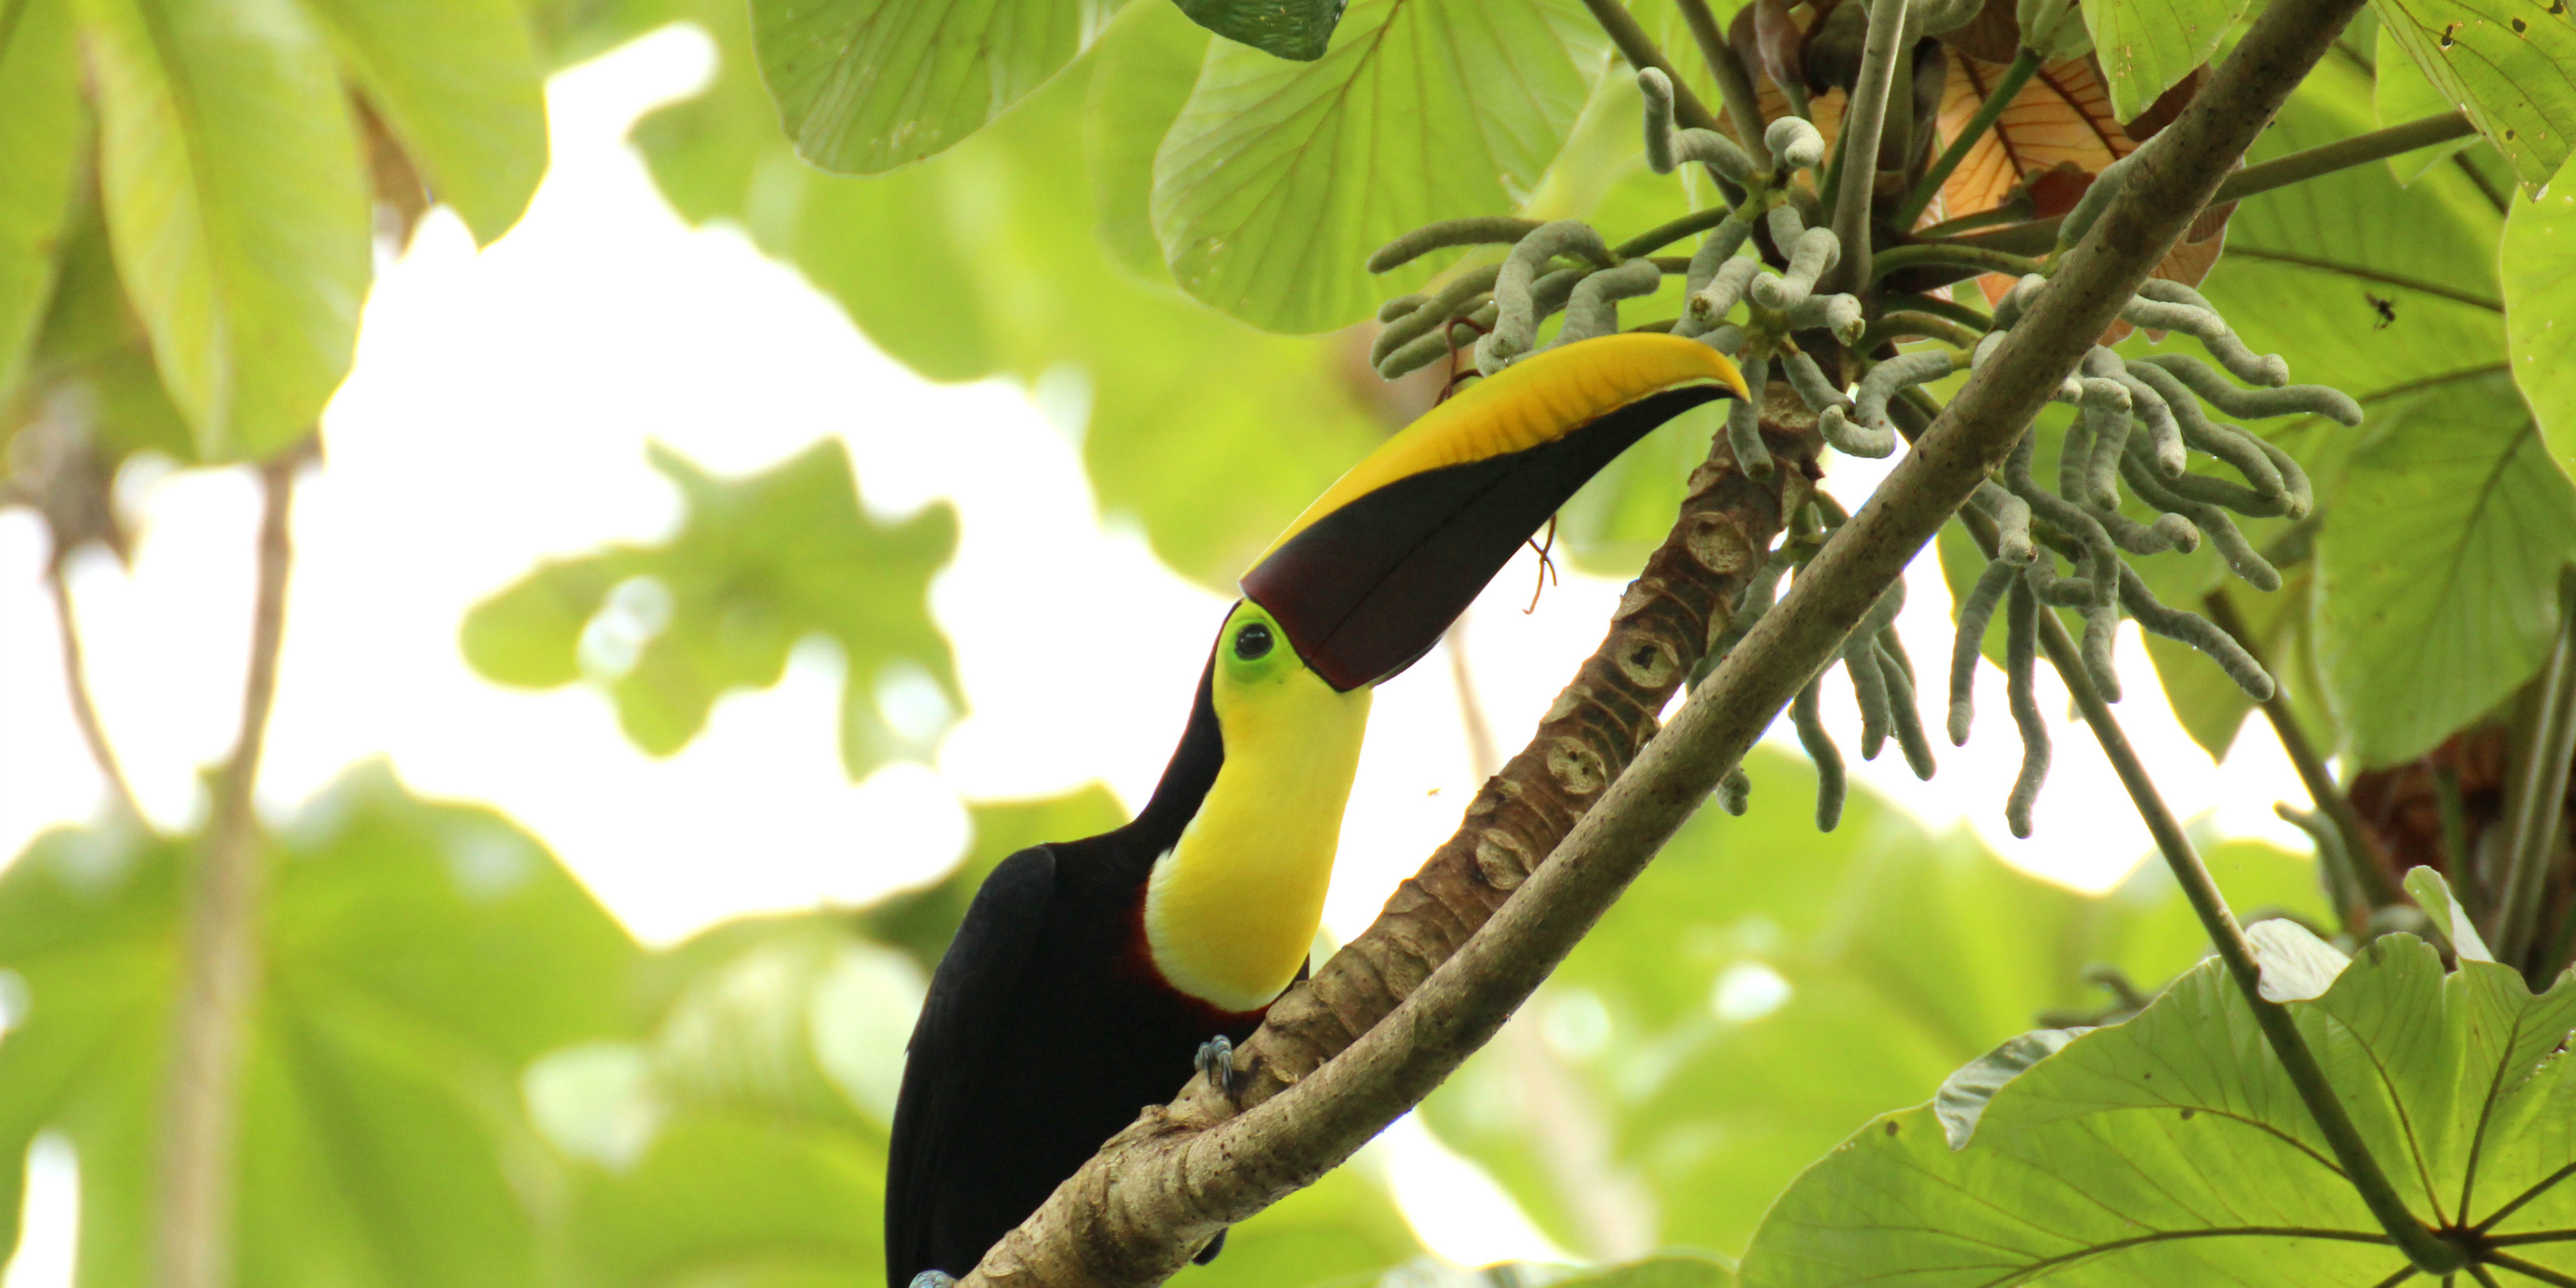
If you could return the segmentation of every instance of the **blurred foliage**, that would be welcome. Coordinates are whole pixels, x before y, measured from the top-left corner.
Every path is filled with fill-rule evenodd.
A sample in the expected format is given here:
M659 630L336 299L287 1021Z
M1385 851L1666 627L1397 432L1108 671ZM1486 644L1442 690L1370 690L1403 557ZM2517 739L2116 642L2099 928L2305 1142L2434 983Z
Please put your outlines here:
M1922 1266L1907 1282L1938 1288L2045 1279L2074 1288L2145 1283L2392 1283L2415 1277L2351 1188L2335 1182L2326 1143L2258 1035L2246 999L2214 959L2198 967L2132 1020L2082 1034L2032 1035L2062 1049L2031 1065L2028 1049L1996 1051L2001 1090L1967 1070L1936 1104L1878 1117L1796 1182L1773 1209L1743 1262L1743 1283L1767 1287L1849 1284L1852 1264ZM2561 1282L2576 1260L2567 1232L2576 1197L2555 1184L2576 1141L2576 1082L2562 1046L2576 1019L2576 982L2534 997L2514 969L2470 960L2448 976L2435 949L2407 934L2376 939L2347 965L2337 950L2296 932L2273 939L2264 975L2284 965L2321 981L2290 1006L2375 1155L2385 1161L2411 1205L2501 1236L2509 1270L2476 1274L2481 1283Z
M1357 0L1312 61L1282 62L1209 33L1236 21L1314 24L1327 6L1254 0L756 0L0 0L0 502L39 505L58 544L124 543L107 496L120 462L141 451L200 466L274 454L308 432L350 363L374 240L442 201L486 244L520 217L547 162L542 73L674 20L713 36L717 75L634 131L661 191L692 222L730 221L841 304L876 344L927 376L1088 390L1083 456L1101 509L1137 521L1167 563L1220 589L1337 473L1429 403L1437 381L1384 385L1365 364L1371 306L1494 253L1442 251L1379 279L1359 262L1382 239L1438 216L1587 217L1615 241L1708 202L1702 179L1644 167L1636 87L1576 0ZM419 801L374 767L358 769L265 840L260 994L243 1097L236 1247L240 1284L813 1286L876 1283L885 1128L921 986L985 871L1023 845L1103 831L1124 816L1107 790L973 806L974 844L953 874L864 908L728 922L664 952L640 950L536 840L487 810ZM2150 988L2190 966L2203 937L2159 868L2093 899L2015 873L1964 835L1932 836L1862 792L1819 838L1804 763L1759 751L1752 814L1696 819L1498 1042L1423 1110L1564 1245L1590 1255L1680 1244L1733 1252L1793 1176L1750 1278L1791 1283L1796 1240L1910 1239L1881 1220L1900 1199L1961 1230L2004 1214L2100 1211L2025 1165L2092 1131L2164 1190L2110 1196L2110 1211L2203 1199L2350 1202L2258 1148L2233 1172L2155 1153L2223 1131L2221 1116L2088 1114L2068 1088L2125 1070L2143 1043L2250 1098L2280 1140L2303 1132L2205 965L2132 1025L2100 1031L1996 1093L1971 1152L1950 1153L1930 1107L1879 1118L2034 1023L2123 1013L2081 980L2098 963ZM2252 345L2363 399L2367 425L2258 425L2309 465L2320 515L2246 525L2287 573L2273 596L2234 585L2211 550L2144 565L2169 603L2225 593L2252 625L2308 727L2365 765L2407 761L2524 687L2560 625L2553 585L2576 548L2576 393L2554 324L2570 316L2572 198L2506 202L2567 165L2576 27L2515 0L2381 0L2257 144L2257 161L2465 103L2486 136L2248 198L2205 290ZM658 451L688 510L673 539L544 564L473 612L461 643L483 674L514 685L602 684L647 750L681 747L727 690L774 683L799 638L829 635L845 656L841 755L850 774L928 751L964 700L926 592L956 542L945 505L892 525L868 517L837 442L747 479L720 479ZM29 1141L59 1131L80 1157L83 1286L141 1282L183 878L198 841L106 827L49 833L0 875L0 1229L15 1230ZM2517 1120L2458 1129L2461 1042L2383 1050L2371 1034L2560 1027L2568 989L2537 1003L2390 939L2305 1012L2342 1076L2379 1054L2396 1082L2362 1117L2384 1137L2394 1112L2445 1124L2431 1144L2382 1142L2448 1182L2478 1139L2516 1182L2566 1158L2563 1060L2499 1097ZM1374 1177L1348 1167L1243 1226L1189 1284L1700 1288L1734 1281L1724 1261L1674 1254L1593 1270L1434 1267ZM1561 547L1589 571L1624 574L1660 539L1716 421L1702 412L1658 431L1566 507ZM2235 0L2089 0L2113 105L2151 100L2226 38ZM2222 753L2248 704L2204 659L2147 644L2191 735ZM2323 916L2307 864L2241 843L2210 852L2233 903ZM1679 4L1637 0L1635 17L1668 52L1693 47ZM2326 1263L2245 1252L2286 1281ZM2565 1223L2565 1188L2517 1219ZM1684 56L1681 80L1715 104L1706 72ZM1885 1189L1886 1166L1947 1179Z
M881 525L862 512L844 445L828 439L762 474L738 480L718 480L657 445L652 462L679 487L687 513L680 530L666 545L613 547L601 554L548 563L474 609L463 624L462 645L468 660L489 679L520 686L553 687L586 677L610 689L627 735L654 755L673 753L701 730L716 699L731 689L775 685L797 640L820 631L840 646L846 667L840 739L844 766L855 780L893 756L925 757L963 702L946 640L929 617L928 582L955 550L955 512L941 501L900 525Z
M1480 1052L1424 1105L1441 1138L1486 1165L1552 1237L1568 1248L1596 1253L1609 1244L1597 1215L1605 1180L1643 1199L1654 1240L1739 1250L1781 1187L1859 1124L1892 1106L1924 1101L1952 1070L2052 1011L2098 1007L2111 999L2084 987L2085 968L2107 963L2149 988L2187 968L2205 948L2201 929L2160 865L2148 867L2109 895L2089 898L2009 868L1964 832L1936 838L1863 788L1853 788L1838 830L1819 836L1813 826L1814 771L1801 759L1761 746L1745 762L1755 790L1744 818L1701 810L1514 1021L1535 1028L1537 1041L1503 1040ZM2218 847L2210 859L2234 905L2324 915L2310 863L2258 845Z
M370 278L371 205L381 198L409 219L427 191L456 208L481 241L496 239L522 213L546 165L541 66L528 18L516 0L301 0L251 7L220 0L15 0L0 32L0 258L0 440L41 419L67 441L116 443L114 431L89 426L97 403L164 402L185 420L194 454L215 460L268 455L308 432L352 359L359 307ZM52 323L117 317L152 358L148 372L129 355L107 368L64 357L99 354L100 327L66 337ZM77 261L91 218L102 222L115 267Z
M264 848L260 995L242 1089L235 1244L241 1284L514 1285L539 1283L542 1209L533 1202L554 1174L517 1103L519 1069L551 1048L625 1032L627 987L639 953L622 930L535 840L492 811L419 802L373 765L324 792ZM179 879L195 863L194 840L108 828L50 832L0 874L0 966L11 986L13 1026L0 1048L0 1245L14 1242L27 1144L42 1129L64 1132L79 1156L82 1288L143 1283L167 1033L180 935Z

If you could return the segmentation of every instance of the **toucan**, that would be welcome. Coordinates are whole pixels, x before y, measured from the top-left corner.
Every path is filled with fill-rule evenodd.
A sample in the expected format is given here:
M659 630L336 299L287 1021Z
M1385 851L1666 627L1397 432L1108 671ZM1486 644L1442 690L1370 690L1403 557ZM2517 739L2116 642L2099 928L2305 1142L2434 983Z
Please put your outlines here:
M1746 392L1730 360L1696 341L1644 331L1594 338L1539 352L1459 392L1389 439L1335 483L1252 564L1201 673L1184 733L1153 795L1132 822L1100 836L1021 849L989 873L934 973L910 1044L890 1139L884 1230L890 1288L961 1277L1144 1107L1173 1099L1208 1055L1248 1039L1275 998L1304 973L1326 894L1373 689L1423 656L1501 567L1585 481L1631 444L1688 407Z

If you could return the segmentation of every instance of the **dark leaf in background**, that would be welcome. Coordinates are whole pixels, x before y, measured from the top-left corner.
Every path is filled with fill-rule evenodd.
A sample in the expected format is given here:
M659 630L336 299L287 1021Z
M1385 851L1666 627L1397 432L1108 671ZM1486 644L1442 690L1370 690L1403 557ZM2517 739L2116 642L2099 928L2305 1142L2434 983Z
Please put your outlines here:
M1174 0L1192 21L1216 34L1283 59L1309 62L1322 57L1345 7L1345 0Z
M550 563L472 610L462 631L465 654L481 673L501 683L550 688L587 676L613 693L627 734L650 753L670 754L696 735L717 698L731 689L772 686L782 676L790 648L808 634L825 633L842 648L845 665L841 747L846 770L859 779L889 757L925 755L962 704L948 644L928 615L927 583L955 549L954 511L942 502L899 524L879 524L862 511L844 447L828 439L763 474L728 481L707 475L666 449L654 448L653 462L681 488L688 517L665 546L616 546L598 555Z

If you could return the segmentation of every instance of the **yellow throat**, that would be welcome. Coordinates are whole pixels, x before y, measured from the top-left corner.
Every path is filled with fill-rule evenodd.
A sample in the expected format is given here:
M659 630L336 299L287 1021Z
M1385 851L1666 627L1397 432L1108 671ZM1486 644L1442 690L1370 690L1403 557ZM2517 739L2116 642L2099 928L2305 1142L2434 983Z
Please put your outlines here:
M1319 923L1369 711L1370 687L1339 694L1297 656L1284 631L1257 604L1238 604L1220 637L1211 680L1211 700L1222 732L1223 760L1208 793L1173 849L1159 857L1150 875L1144 906L1145 931L1153 962L1171 985L1223 1011L1244 1012L1264 1008L1293 980L1308 954Z

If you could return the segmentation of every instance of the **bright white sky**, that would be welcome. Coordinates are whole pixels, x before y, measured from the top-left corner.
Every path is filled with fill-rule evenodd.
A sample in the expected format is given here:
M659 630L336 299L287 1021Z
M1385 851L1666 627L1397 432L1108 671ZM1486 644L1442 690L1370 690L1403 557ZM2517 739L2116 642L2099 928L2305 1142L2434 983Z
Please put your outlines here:
M354 372L325 417L329 465L298 490L288 640L260 801L288 813L359 760L383 756L416 793L494 804L542 838L639 937L662 945L741 914L859 901L940 875L965 843L963 800L1047 795L1099 779L1141 804L1168 756L1224 601L1163 568L1128 521L1096 516L1078 456L1079 425L1057 425L1015 384L930 385L875 351L833 304L730 230L692 230L667 208L623 137L636 115L697 85L712 53L694 31L668 31L561 74L550 87L554 165L523 224L482 254L451 214L434 212L401 261L380 265ZM464 612L544 559L667 534L678 520L677 496L644 458L654 440L721 474L762 470L827 435L847 443L869 508L891 518L948 498L963 520L957 560L933 585L934 612L954 643L970 709L929 768L901 765L851 784L836 755L838 655L826 645L801 649L780 687L725 698L702 737L670 759L654 760L623 739L605 696L580 686L540 694L496 687L472 674L455 645ZM246 651L257 496L247 473L136 470L119 487L141 536L130 572L94 551L75 562L72 584L101 715L148 812L168 827L190 827L205 809L198 776L231 742ZM2018 762L1998 672L1981 663L1978 737L1963 751L1939 736L1938 695L1926 695L1941 774L1918 784L1892 749L1854 773L1934 827L1969 826L2015 865L2088 890L2115 884L2148 853L2146 833L2044 667L2040 684L2059 747L2030 842L2009 838L2000 811ZM1451 831L1474 783L1446 663L1437 654L1379 692L1326 921L1338 938L1364 927L1392 885ZM67 707L35 520L24 510L0 514L0 851L14 855L41 830L93 818L105 797ZM1570 575L1524 615L1533 570L1525 553L1469 616L1470 658L1498 742L1515 749L1607 622L1619 584ZM2258 720L2221 773L2176 726L2130 626L2121 651L2125 726L2180 812L2305 848L2269 807L2305 795ZM1378 1150L1426 1241L1467 1264L1550 1252L1497 1190L1407 1122ZM71 1283L70 1152L50 1140L37 1149L26 1236L5 1288ZM1948 594L1928 556L1913 569L1901 631L1920 666L1949 656ZM1885 466L1837 460L1828 489L1855 506ZM1024 645L1031 627L1108 620L1122 630L1056 632L1038 665ZM1848 758L1858 739L1847 688L1825 702Z

